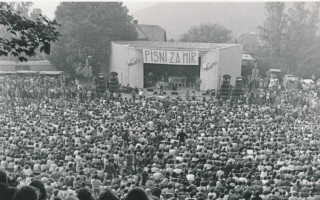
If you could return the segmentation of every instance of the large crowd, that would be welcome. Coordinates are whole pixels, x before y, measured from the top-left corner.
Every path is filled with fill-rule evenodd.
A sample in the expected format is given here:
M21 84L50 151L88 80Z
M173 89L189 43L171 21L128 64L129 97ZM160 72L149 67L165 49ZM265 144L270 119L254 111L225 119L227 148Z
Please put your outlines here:
M38 99L51 98L84 99L88 99L95 98L94 85L91 81L87 81L71 78L67 75L53 76L43 76L26 74L9 74L7 75L0 76L0 94L1 98L8 100L27 99Z
M74 96L64 92L60 95L51 95L49 85L59 88L61 81L56 78L47 79L46 83L40 78L36 81L14 86L7 86L9 80L14 83L24 78L8 77L2 86L0 108L0 200L114 200L118 199L133 200L236 200L240 199L265 200L277 200L320 199L320 121L318 115L318 100L316 91L298 91L294 92L284 91L277 93L280 100L277 104L267 101L251 101L258 97L247 93L241 100L234 102L222 100L218 98L189 98L177 97L161 98L141 96L134 100L128 97L111 98L107 96L100 98L80 98L78 88L73 89ZM21 88L29 87L36 84L40 89L37 95L24 95ZM9 95L8 90L17 92ZM48 90L41 93L41 87Z

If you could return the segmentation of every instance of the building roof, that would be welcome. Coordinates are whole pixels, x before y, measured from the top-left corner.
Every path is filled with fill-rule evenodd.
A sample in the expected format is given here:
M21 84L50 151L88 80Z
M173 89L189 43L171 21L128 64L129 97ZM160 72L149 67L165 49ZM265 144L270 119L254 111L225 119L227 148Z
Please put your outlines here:
M144 32L139 26L140 25L135 25L135 27L138 37L139 40L147 40L148 37L147 36Z
M63 71L40 71L39 74L42 75L59 75L63 73Z
M179 50L193 50L206 51L222 49L240 46L240 44L234 44L214 43L198 43L178 42L169 42L149 41L116 41L112 42L117 44L129 46L138 49L150 49Z
M63 71L0 71L0 74L33 74L48 75L59 75L63 73Z
M309 84L311 83L313 83L315 82L311 79L304 79L300 82Z
M237 38L239 41L239 39L242 40L258 40L259 36L258 34L254 33L244 33L240 34Z
M37 66L42 66L46 65L51 66L52 64L47 60L44 60L40 61L30 61L24 62L8 61L0 61L0 66L3 65L12 65L16 66L19 65L19 66L21 65L26 66L24 65Z
M255 52L258 48L260 46L259 35L255 33L242 33L235 39L236 41L236 43L243 44L243 50L248 51Z
M255 61L255 60L252 56L252 55L247 53L243 53L242 56L242 60L249 61Z
M135 24L134 25L135 27L138 35L138 39L140 40L153 41L166 41L166 32L164 29L157 25L136 24Z
M14 71L0 71L0 74L13 74L17 72Z
M40 72L36 71L30 71L26 70L24 71L16 71L17 74L37 74Z
M166 41L165 35L166 33L164 29L157 25L152 25L138 24L139 29L143 32L143 36L149 41Z
M279 69L269 69L270 72L276 72L281 73L281 70Z

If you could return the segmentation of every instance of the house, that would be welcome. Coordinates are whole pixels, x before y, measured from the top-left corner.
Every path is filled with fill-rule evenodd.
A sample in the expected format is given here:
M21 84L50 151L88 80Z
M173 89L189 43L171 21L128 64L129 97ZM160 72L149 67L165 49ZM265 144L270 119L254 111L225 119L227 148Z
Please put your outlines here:
M0 61L0 71L57 71L56 67L55 67L47 60L44 60L40 61L29 61L25 62L7 61Z
M252 71L255 67L257 65L257 61L254 57L254 54L249 52L243 52L242 55L242 63L241 74L243 77L247 77L251 75Z
M243 46L243 51L250 52L257 52L258 49L260 45L260 42L259 35L253 32L251 33L244 33L240 34L237 38L234 39L236 40L235 43L238 44L242 44Z
M143 41L161 41L166 42L167 40L166 36L166 32L164 29L157 25L152 25L138 24L138 20L133 20L133 23L136 29L138 35L138 39L136 40Z

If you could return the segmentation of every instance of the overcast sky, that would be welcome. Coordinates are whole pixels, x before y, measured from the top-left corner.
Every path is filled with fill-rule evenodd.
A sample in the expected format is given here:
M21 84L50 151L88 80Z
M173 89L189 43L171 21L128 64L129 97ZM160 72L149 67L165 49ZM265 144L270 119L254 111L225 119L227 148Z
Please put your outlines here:
M56 0L47 0L45 1L33 1L34 5L34 8L40 8L45 15L51 19L55 18L54 17L54 13L56 9L57 6L59 5L60 1ZM129 10L129 14L131 14L136 11L140 9L142 9L152 5L156 3L156 1L145 2L137 1L126 1L125 0L124 5L126 5Z
M127 1L123 1L129 10L129 14L134 14L132 13L136 11L151 6L156 3L159 2L195 2L198 0L125 0ZM54 17L54 13L61 0L44 0L46 1L40 0L30 0L35 4L34 8L40 8L46 16L53 20ZM255 2L276 1L274 0L201 0L201 2L221 2L225 1L234 2ZM62 0L65 1L114 1L118 1L116 0ZM20 0L3 0L6 1L22 1ZM295 0L281 0L284 1L297 1ZM316 0L307 0L310 1L318 1Z

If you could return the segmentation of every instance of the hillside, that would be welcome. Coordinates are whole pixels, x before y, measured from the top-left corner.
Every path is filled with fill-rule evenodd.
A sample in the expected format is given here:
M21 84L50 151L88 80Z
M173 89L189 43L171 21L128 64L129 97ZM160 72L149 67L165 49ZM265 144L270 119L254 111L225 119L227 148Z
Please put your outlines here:
M221 3L215 3L207 2L203 3L187 2L167 2L165 3L158 3L144 9L133 12L133 18L139 20L139 24L154 24L159 25L167 30L167 39L179 39L180 35L187 31L191 26L198 25L202 23L218 23L233 31L234 36L244 32L256 32L258 26L263 24L265 17L264 3L245 3L241 2Z

